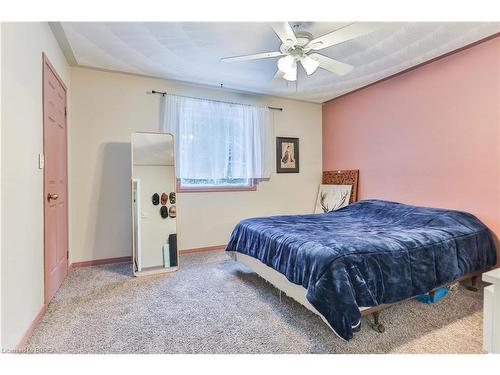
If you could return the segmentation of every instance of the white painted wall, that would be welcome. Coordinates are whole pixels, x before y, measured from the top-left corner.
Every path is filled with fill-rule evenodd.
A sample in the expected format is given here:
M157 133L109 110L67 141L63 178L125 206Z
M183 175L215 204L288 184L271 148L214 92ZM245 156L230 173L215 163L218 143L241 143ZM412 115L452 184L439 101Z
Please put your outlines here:
M134 165L133 170L133 177L141 180L140 194L141 220L141 253L142 267L163 266L163 245L168 242L169 234L176 233L176 219L170 217L163 219L160 214L161 203L157 205L152 205L152 195L157 192L160 196L164 192L168 195L170 192L175 191L175 174L173 166L164 166L160 165L156 166ZM171 206L169 201L167 207Z
M159 131L160 115L160 96L145 94L153 89L184 95L244 103L283 107L283 112L273 112L276 136L300 137L300 174L273 174L270 181L260 183L255 192L232 192L188 193L178 194L177 209L179 250L225 244L234 225L243 218L267 215L293 213L309 213L313 211L318 185L321 181L322 163L322 105L271 97L246 95L219 89L199 87L175 82L84 68L71 68L72 92L72 131L70 139L70 227L70 260L74 262L131 255L130 216L130 136L133 131Z
M2 203L1 212L1 297L2 301L1 328L2 333L1 342L2 348L6 350L15 348L44 304L43 223L43 171L38 169L37 156L43 151L42 104L42 51L46 54L68 88L70 83L70 71L65 59L47 23L1 23L1 99L2 103L1 172L2 184L1 199ZM71 134L71 123L68 130Z

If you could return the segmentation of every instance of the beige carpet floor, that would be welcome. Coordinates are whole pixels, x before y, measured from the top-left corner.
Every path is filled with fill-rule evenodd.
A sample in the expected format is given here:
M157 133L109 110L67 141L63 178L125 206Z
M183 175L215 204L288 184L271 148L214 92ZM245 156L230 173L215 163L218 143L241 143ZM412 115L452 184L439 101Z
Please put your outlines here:
M232 260L222 251L181 256L180 270L174 274L141 278L132 277L130 264L119 264L73 269L49 306L46 314L29 341L28 346L29 351L59 353L482 353L482 292L470 292L462 286L434 305L428 305L412 300L394 306L381 314L387 331L381 335L370 328L370 318L363 318L361 329L350 342L345 342L336 337L319 317L286 296L280 301L278 291L244 266Z

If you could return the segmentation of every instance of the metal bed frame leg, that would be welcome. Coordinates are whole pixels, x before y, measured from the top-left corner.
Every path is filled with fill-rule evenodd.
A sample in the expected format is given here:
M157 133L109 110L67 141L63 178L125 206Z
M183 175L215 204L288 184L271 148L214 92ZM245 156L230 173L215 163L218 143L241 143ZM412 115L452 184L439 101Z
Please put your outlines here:
M380 313L381 312L377 311L372 314L374 321L374 322L372 325L372 329L373 329L378 332L381 333L385 332L385 326L381 323L380 322Z
M352 330L354 333L362 331L361 330L361 325L362 327L361 320L359 324L356 328L353 328Z
M470 290L471 291L477 292L479 290L478 285L479 276L477 275L475 276L474 276L470 279L471 281L471 285L466 285L466 289Z

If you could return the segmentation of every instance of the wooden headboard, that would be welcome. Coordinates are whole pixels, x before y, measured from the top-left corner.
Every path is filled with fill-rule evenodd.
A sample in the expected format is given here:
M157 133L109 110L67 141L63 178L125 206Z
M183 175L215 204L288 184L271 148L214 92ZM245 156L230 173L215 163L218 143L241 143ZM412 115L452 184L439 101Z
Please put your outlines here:
M357 202L358 196L358 184L359 170L338 170L334 171L324 171L322 178L322 184L348 185L352 185L351 195L349 203Z

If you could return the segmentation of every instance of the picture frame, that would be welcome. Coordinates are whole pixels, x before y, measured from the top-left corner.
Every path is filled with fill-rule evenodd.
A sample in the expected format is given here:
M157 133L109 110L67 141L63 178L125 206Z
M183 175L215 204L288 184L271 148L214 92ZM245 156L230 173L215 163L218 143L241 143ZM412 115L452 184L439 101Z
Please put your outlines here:
M276 137L276 169L277 173L299 173L299 138L283 137Z

